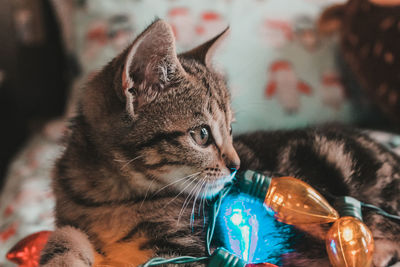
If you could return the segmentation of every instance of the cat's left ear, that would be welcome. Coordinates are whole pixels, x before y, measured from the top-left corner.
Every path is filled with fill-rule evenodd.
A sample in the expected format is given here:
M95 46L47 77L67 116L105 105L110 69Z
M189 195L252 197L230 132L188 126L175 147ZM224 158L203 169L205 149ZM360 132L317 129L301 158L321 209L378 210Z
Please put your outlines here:
M212 63L212 59L214 55L216 50L226 38L229 34L230 30L229 26L219 34L213 38L197 47L187 52L181 54L181 56L195 59L203 64L208 67L211 67Z
M122 73L122 88L126 103L126 109L133 118L137 115L137 109L144 104L148 103L157 97L161 93L167 89L169 83L173 82L186 74L178 59L175 48L175 41L171 27L164 20L158 20L152 23L142 34L140 34L128 50L125 61Z

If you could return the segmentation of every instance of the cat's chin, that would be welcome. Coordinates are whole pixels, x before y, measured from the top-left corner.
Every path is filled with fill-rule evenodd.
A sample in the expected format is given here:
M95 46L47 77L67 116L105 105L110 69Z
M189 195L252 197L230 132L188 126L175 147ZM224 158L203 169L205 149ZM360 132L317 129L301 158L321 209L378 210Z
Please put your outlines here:
M233 176L231 175L227 175L219 178L216 181L208 183L205 187L204 189L205 191L204 197L207 199L211 199L217 195L225 186L228 183L233 179Z
M205 191L204 198L209 199L211 199L216 196L219 192L224 186L222 185L220 186L214 186L206 187Z

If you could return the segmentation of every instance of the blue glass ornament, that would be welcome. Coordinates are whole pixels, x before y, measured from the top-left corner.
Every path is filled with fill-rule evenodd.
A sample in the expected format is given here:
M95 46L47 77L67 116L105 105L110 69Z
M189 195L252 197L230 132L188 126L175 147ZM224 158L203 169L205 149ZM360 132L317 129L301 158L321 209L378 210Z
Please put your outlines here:
M267 262L281 266L281 255L291 252L293 243L298 238L294 237L299 233L292 226L276 221L271 213L262 202L246 194L234 192L225 197L222 203L216 226L217 233L222 246L248 263L262 263Z

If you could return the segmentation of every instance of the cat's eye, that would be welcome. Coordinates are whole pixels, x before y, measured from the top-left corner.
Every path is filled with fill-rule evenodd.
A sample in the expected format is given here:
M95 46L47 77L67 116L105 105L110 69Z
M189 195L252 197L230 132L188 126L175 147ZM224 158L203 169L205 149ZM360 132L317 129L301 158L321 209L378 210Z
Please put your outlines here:
M190 134L193 139L198 145L203 146L207 146L210 142L211 138L210 133L210 128L207 126L201 126L189 131Z
M232 135L233 130L232 129L232 125L230 125L229 130L229 134Z

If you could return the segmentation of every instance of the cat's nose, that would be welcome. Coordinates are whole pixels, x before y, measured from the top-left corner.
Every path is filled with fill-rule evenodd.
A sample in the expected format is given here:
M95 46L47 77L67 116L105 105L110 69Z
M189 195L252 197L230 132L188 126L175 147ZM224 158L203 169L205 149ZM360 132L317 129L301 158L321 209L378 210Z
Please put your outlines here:
M231 172L231 173L237 171L240 167L240 160L238 155L235 149L234 149L232 145L230 148L223 152L222 157L224 161L226 166Z

